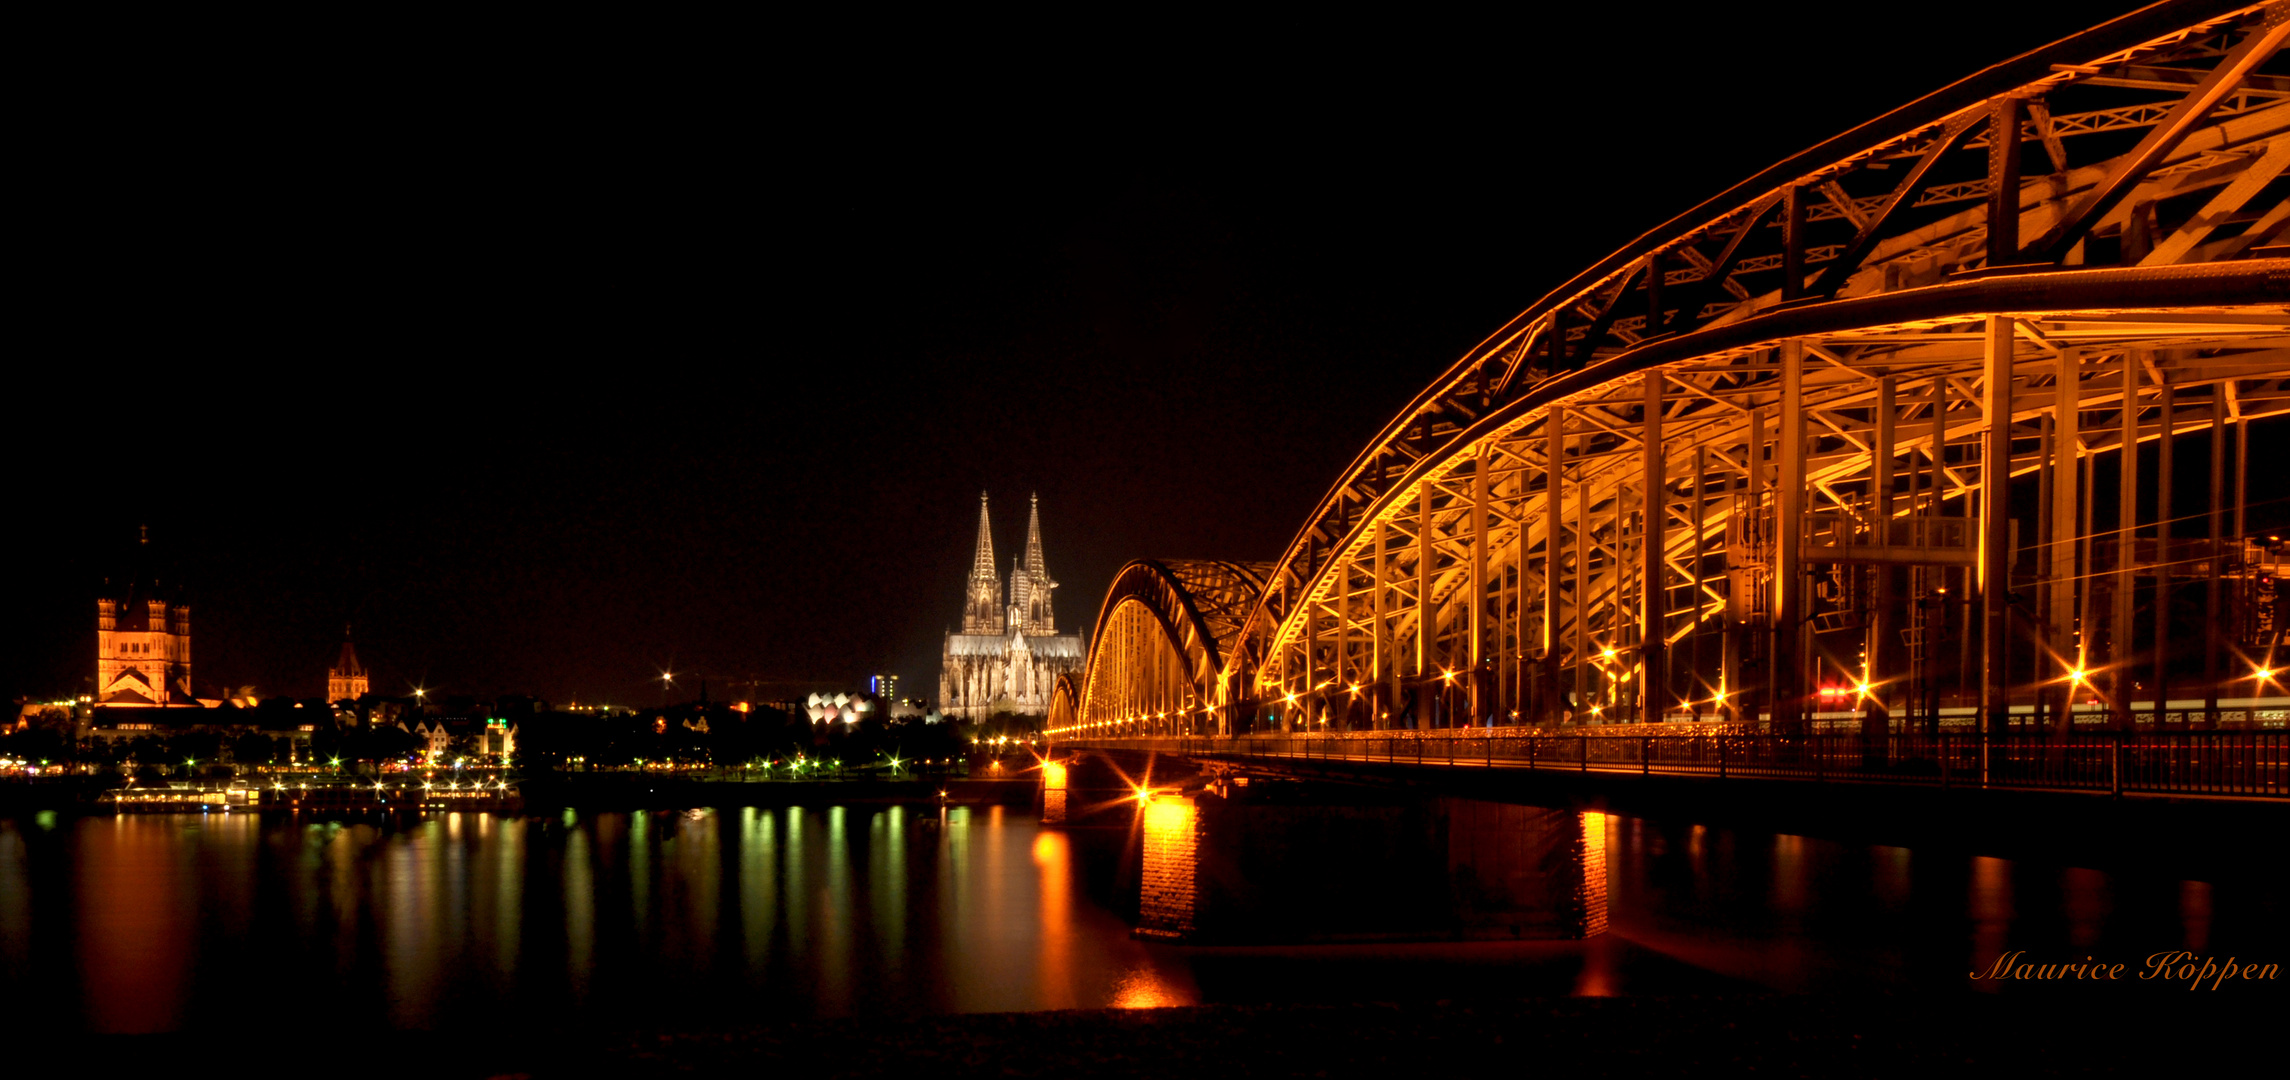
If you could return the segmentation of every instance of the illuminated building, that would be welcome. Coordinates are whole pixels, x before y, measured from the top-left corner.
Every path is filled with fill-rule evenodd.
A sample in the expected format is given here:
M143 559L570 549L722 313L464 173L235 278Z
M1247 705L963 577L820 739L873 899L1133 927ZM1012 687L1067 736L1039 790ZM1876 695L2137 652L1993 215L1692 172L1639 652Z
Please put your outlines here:
M875 714L877 706L875 699L865 694L852 694L840 692L832 694L813 692L807 696L803 710L811 722L818 723L838 720L847 724L855 723Z
M1040 531L1037 497L1031 510L1024 556L1015 562L1006 588L996 571L986 497L982 492L974 561L967 587L962 631L946 634L939 696L941 709L949 716L979 722L998 712L1045 713L1058 676L1081 669L1083 650L1079 635L1056 633L1052 596L1057 584L1047 572Z
M502 717L441 717L416 718L409 730L432 765L450 763L457 742L470 755L480 761L490 760L505 763L514 752L519 727L513 719Z
M96 704L111 706L138 707L197 704L191 690L191 638L189 605L170 603L161 597L158 577L154 576L145 584L139 569L121 594L97 599L97 647ZM146 556L149 543L146 529L138 540L137 556Z
M331 702L354 701L369 693L369 681L367 672L359 661L346 628L345 637L338 660L328 671L328 685L326 701Z

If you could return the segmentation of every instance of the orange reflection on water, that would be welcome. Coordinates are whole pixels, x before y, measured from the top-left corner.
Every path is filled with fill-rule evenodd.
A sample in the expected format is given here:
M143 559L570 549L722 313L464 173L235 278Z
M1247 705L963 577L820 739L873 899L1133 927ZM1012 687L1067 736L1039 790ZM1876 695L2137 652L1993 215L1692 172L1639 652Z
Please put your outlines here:
M1031 854L1039 872L1037 983L1046 1007L1062 1009L1075 1007L1074 934L1070 839L1061 832L1045 830L1036 835Z
M1187 1000L1167 985L1150 966L1140 966L1124 973L1117 981L1111 1007L1123 1009L1142 1009L1163 1008L1187 1004Z
M1582 833L1582 860L1583 876L1580 894L1581 921L1581 937L1590 938L1604 934L1608 930L1609 900L1607 876L1607 816L1597 812L1584 812L1579 815Z
M1972 861L1972 869L1968 907L1973 925L1973 949L1970 971L1985 972L2004 951L2013 915L2012 862L1990 857L1975 857ZM1991 979L1974 982L1974 988L1983 992L1995 992L1998 986Z
M1142 808L1143 846L1138 936L1183 939L1193 933L1196 896L1197 840L1198 807L1190 797L1161 795L1151 797Z
M182 859L176 834L191 831L173 815L118 815L108 821L93 819L83 822L78 855L80 923L97 931L78 935L85 1005L91 1028L108 1033L168 1031L180 1027L193 937L189 910L196 899L185 895L186 859Z
M1602 812L1581 812L1578 816L1581 837L1580 860L1582 875L1578 893L1581 937L1589 940L1582 954L1582 965L1571 991L1577 996L1596 997L1614 996L1619 993L1620 981L1613 944L1605 936L1609 923L1608 844L1608 817Z
M2180 903L2181 919L2184 930L2184 948L2198 953L2208 947L2212 915L2212 886L2207 882L2188 880L2182 882L2180 888Z

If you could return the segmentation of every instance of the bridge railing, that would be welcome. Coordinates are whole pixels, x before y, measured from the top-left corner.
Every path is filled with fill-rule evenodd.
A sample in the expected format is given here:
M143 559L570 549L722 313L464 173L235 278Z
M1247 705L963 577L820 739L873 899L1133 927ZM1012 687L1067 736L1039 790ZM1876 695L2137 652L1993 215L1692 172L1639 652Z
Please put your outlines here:
M2115 793L2290 798L2290 731L2094 732L2064 735L1955 733L1864 736L1857 733L1630 735L1460 731L1257 735L1230 737L1112 737L1069 740L1066 746L1151 751L1206 757L1272 759L1451 768L1521 768L1695 776L1912 785L2096 791Z

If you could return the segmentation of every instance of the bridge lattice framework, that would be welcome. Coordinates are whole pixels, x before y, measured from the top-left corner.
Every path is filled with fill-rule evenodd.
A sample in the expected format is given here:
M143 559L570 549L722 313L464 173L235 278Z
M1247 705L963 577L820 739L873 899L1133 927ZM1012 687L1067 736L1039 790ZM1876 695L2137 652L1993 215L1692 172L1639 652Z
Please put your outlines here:
M2096 698L2119 727L2186 692L2214 719L2223 688L2272 691L2277 550L2247 535L2251 422L2290 411L2290 180L2290 75L2281 60L2290 4L2161 3L1997 65L1790 158L1632 242L1532 305L1449 368L1368 443L1273 564L1140 562L1122 570L1102 607L1085 674L1062 685L1050 724L1059 731L1177 734L1703 718L1795 725L1839 686L1872 729L1935 722L1944 704L1974 706L1989 727L2003 726L2014 701L2064 726L2081 699ZM2174 491L2181 442L2208 459L2200 492Z

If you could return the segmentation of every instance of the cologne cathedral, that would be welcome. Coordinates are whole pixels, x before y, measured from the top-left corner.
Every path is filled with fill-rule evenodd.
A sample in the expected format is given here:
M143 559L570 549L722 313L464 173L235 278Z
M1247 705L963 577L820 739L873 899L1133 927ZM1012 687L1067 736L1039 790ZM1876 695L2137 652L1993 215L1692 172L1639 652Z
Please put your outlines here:
M1057 584L1047 573L1042 547L1037 497L1031 510L1024 556L1015 562L1006 587L996 571L986 497L982 491L974 564L969 577L961 632L946 634L939 697L941 712L951 717L979 722L999 713L1046 714L1058 675L1080 671L1085 655L1080 635L1056 633L1052 593Z

